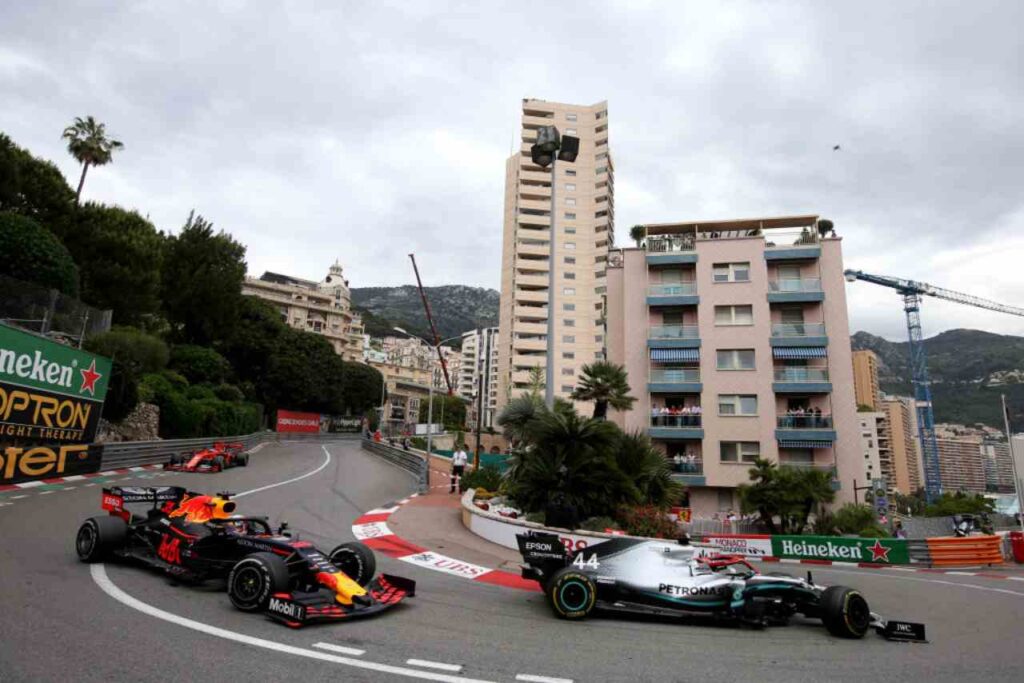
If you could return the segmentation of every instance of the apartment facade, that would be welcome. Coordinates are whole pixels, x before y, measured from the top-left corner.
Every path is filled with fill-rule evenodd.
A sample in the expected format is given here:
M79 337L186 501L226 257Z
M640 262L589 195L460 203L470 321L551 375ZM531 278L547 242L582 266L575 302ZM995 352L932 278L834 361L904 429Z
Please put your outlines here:
M608 143L608 115L606 102L585 106L526 99L522 101L521 147L506 163L498 363L497 410L510 398L528 390L530 369L547 367L548 315L554 316L554 395L567 399L584 364L604 358L605 340L603 308L606 285L606 263L609 250L614 243L614 169ZM580 138L577 161L553 163L554 172L533 164L530 151L540 127L554 125L561 134ZM548 284L552 269L554 276L553 297ZM554 241L554 261L549 252Z
M924 486L922 457L917 432L916 412L914 399L909 397L900 397L884 396L880 407L886 416L887 434L892 454L892 476L894 480L891 484L898 492L908 495L915 492Z
M284 322L294 328L322 335L330 342L336 353L347 361L363 362L363 326L360 316L352 311L350 291L340 263L336 261L322 281L317 282L266 271L260 278L246 277L242 287L242 294L252 296L265 300L277 308Z
M937 438L940 475L943 492L986 493L986 476L982 453L982 439L974 437L966 438Z
M483 428L496 427L495 419L498 401L498 375L499 331L496 326L468 331L462 337L461 361L457 381L457 391L459 395L470 401L469 412L473 417L471 422L475 424L479 404L478 393L483 387Z
M882 462L891 461L891 451L881 437L886 418L885 413L858 411L857 415L859 423L863 455L862 469L858 475L855 471L850 473L854 475L858 486L862 486L869 483L878 478L886 477Z
M858 406L865 406L874 411L881 410L881 394L879 386L878 359L877 355L871 350L857 350L852 353L853 362L854 382L855 393Z
M625 366L636 403L629 412L614 412L612 418L624 428L644 430L676 466L676 454L685 457L675 476L688 486L690 507L700 516L737 507L736 486L749 482L749 465L759 457L790 467L815 468L831 472L839 503L853 500L852 479L864 470L855 399L840 238L819 229L817 215L774 218L648 225L644 248L615 251L608 262L608 359Z

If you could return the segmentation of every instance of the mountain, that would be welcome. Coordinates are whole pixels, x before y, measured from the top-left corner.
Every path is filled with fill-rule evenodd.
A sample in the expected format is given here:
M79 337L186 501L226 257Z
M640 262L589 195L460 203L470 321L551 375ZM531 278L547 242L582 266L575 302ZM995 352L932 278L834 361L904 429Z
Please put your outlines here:
M392 327L397 326L431 341L432 339L417 286L407 286L397 287L375 287L353 288L351 292L353 307L362 314L366 333L377 337L395 334ZM498 326L499 294L497 290L457 285L425 287L434 321L441 339L458 336L465 332L476 328Z
M1024 337L1001 335L975 330L953 329L925 340L925 346L936 421L971 425L981 423L1000 429L1004 427L1001 409L1000 394L1006 394L1012 425L1015 431L1024 430ZM879 356L879 377L882 390L890 394L913 395L909 365L908 342L895 343L862 331L850 337L853 350L870 349Z

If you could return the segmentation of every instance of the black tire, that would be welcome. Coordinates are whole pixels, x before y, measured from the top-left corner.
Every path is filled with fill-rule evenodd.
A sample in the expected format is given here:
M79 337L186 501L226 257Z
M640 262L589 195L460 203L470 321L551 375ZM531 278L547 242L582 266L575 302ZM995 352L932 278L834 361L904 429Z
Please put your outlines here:
M343 572L351 579L364 588L372 581L376 572L376 563L375 556L371 549L357 541L342 544L334 548L329 555L329 559L333 565Z
M76 551L80 559L84 562L100 562L109 558L114 550L124 548L127 542L128 528L127 522L123 518L112 516L101 516L87 519L80 527L76 536Z
M182 461L182 457L178 454L172 454L169 464L173 466L179 465Z
M871 619L870 610L867 602L860 592L846 586L833 586L826 589L821 599L821 618L829 633L838 637L854 639L862 638L868 631Z
M572 620L583 619L589 615L593 608L596 601L597 586L590 577L572 567L563 567L553 574L546 584L546 594L557 617Z
M275 593L288 591L290 582L287 566L283 559L269 552L260 552L247 556L235 564L228 577L227 591L232 604L238 609L245 612L255 612L265 610L271 598Z
M214 457L213 462L213 467L214 471L219 472L225 470L225 460L223 456L218 455Z
M236 456L236 462L238 466L245 467L248 465L249 459L249 455L245 453L242 453Z

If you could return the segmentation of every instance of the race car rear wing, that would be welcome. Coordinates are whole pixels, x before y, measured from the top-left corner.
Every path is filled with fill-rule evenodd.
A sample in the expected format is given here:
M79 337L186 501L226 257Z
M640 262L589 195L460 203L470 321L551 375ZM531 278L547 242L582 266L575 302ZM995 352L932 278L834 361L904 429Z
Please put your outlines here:
M521 554L526 564L538 565L554 561L559 562L566 562L570 557L558 536L553 534L532 531L525 534L517 534L517 540Z
M116 514L123 512L125 504L151 503L155 508L161 503L180 501L188 492L187 488L176 486L144 487L126 487L117 486L102 489L102 509Z

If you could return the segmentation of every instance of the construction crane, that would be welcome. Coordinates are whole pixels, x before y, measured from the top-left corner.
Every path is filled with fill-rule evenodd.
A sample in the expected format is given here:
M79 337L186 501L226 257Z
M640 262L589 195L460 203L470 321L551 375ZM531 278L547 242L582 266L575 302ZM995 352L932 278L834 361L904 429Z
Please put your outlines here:
M937 444L934 429L934 417L920 317L921 296L930 296L962 304L1017 316L1024 316L1024 309L1001 304L978 297L933 286L922 282L866 273L862 271L848 269L843 272L848 282L859 280L895 289L903 298L908 327L910 359L922 455L925 472L925 488L927 500L932 503L942 492Z
M453 395L453 388L449 374L447 364L440 347L441 340L434 323L428 299L422 284L415 259L414 254L409 254L417 281L417 286L419 290L424 308L426 317L433 335L435 347L443 373L447 388L448 396ZM433 382L433 376L430 381Z

